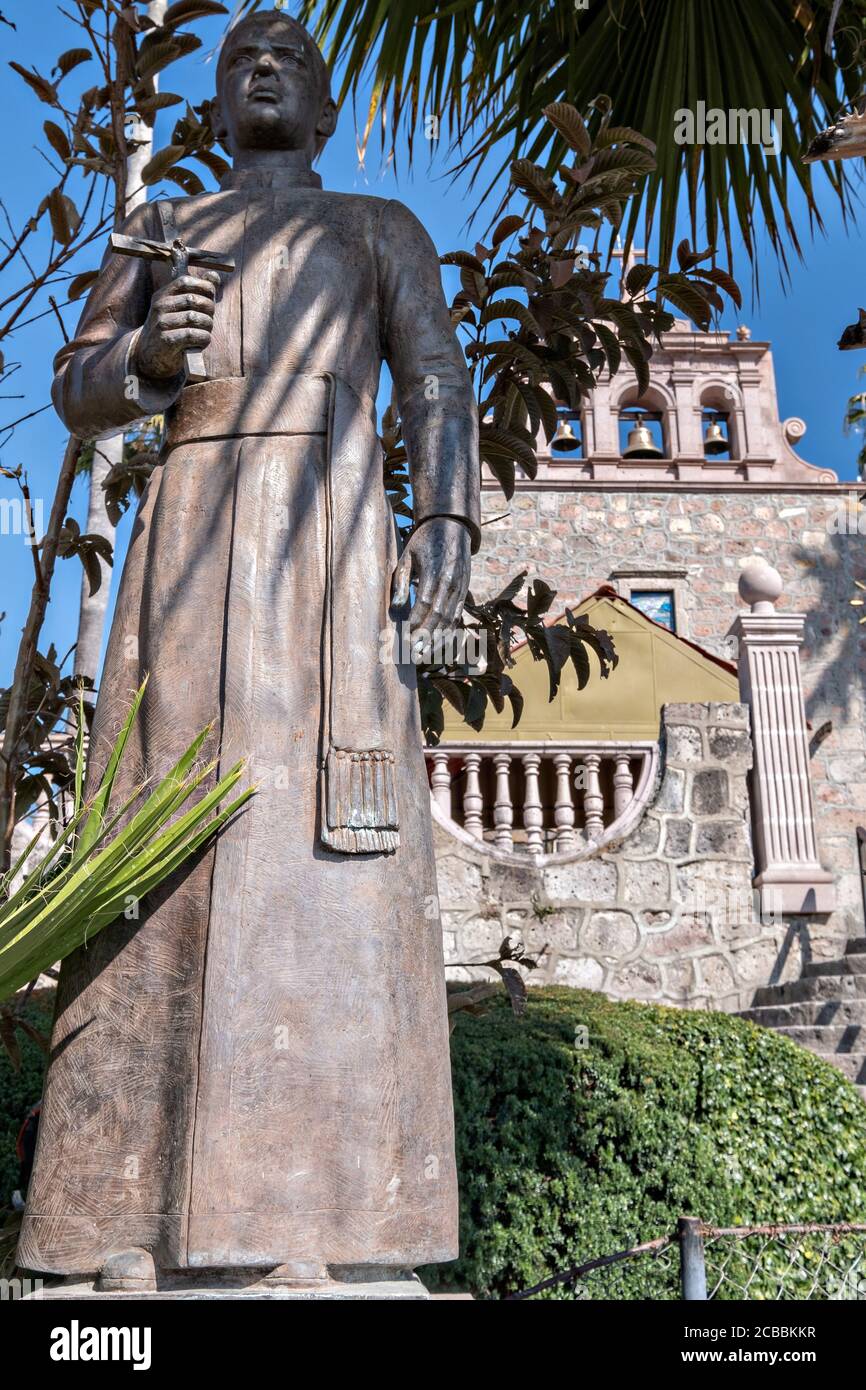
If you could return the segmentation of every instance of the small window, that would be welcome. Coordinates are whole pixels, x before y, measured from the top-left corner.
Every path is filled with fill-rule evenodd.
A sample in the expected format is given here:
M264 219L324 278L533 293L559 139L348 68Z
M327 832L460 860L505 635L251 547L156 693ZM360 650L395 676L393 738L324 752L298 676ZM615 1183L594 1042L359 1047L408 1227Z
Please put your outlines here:
M630 602L648 617L654 621L672 632L676 632L674 593L670 590L632 590Z

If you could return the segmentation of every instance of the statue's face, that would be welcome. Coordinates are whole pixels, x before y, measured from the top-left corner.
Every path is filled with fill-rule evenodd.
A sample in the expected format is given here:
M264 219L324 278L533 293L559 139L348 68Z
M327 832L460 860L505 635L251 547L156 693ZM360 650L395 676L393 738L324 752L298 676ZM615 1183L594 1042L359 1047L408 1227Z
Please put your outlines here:
M220 57L216 129L233 153L246 149L309 150L312 155L322 138L330 134L335 109L324 87L320 66L310 40L300 27L280 21L243 28Z

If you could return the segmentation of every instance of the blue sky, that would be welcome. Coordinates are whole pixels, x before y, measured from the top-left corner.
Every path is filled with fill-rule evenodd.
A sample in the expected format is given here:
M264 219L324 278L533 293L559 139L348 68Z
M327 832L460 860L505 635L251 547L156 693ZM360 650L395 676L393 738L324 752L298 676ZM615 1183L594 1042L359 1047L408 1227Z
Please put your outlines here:
M804 231L804 262L792 264L790 285L782 287L767 242L761 244L762 279L760 304L747 299L741 314L730 308L720 326L732 331L738 322L747 322L755 339L769 339L773 346L781 416L802 415L809 429L798 450L811 463L832 467L843 479L855 476L856 441L843 436L841 424L847 398L858 386L857 371L866 354L838 352L835 345L842 327L855 319L859 302L866 302L862 227L866 227L866 209L846 231L830 194L820 191L826 234L811 240ZM7 66L10 58L48 74L59 52L82 43L79 32L59 14L55 0L2 0L2 13L17 24L17 33L0 24L0 127L4 134L2 199L17 230L52 185L53 176L34 146L46 147L41 124L51 113ZM380 165L378 143L372 141L364 169L359 166L352 109L345 107L338 128L318 167L328 188L363 191L403 200L423 220L441 253L472 244L485 222L468 232L465 224L475 205L465 180L454 184L446 174L449 154L442 148L426 160L423 139L416 143L416 167L410 174L402 157L398 176ZM23 399L0 399L0 426L40 407L50 400L51 361L58 344L57 323L49 316L19 330L4 342L6 360L22 366L2 387L3 395L21 394ZM26 466L34 496L44 498L46 518L65 439L61 423L48 410L18 428L0 453L4 466ZM32 582L32 561L20 537L0 535L0 610L7 612L0 631L0 685L8 685ZM79 562L60 561L41 648L52 642L63 650L74 638L80 580ZM194 104L212 93L214 68L206 46L172 69L171 86ZM68 80L71 93L98 80L93 63L83 65ZM157 129L157 144L164 143L181 108L165 112ZM21 282L17 268L0 278L0 300ZM71 511L83 522L85 497L82 483L78 482ZM748 262L741 251L735 269L742 286L750 285ZM220 27L214 22L195 31L216 38ZM89 252L76 269L89 269L99 258ZM73 331L78 313L66 310L67 330ZM119 536L119 555L124 548L128 519ZM13 485L0 480L5 497Z

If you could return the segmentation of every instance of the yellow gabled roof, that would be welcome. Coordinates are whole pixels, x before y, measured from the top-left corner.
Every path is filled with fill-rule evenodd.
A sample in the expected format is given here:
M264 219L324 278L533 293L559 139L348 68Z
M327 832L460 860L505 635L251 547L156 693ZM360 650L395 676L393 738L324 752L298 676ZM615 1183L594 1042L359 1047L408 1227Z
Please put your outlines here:
M581 692L571 663L564 669L557 697L550 703L547 663L535 661L525 643L515 650L515 666L508 672L524 696L525 707L517 729L512 729L510 704L500 716L489 706L483 730L476 734L447 703L442 741L478 741L645 740L658 738L662 705L673 702L735 702L740 699L736 668L653 621L607 585L589 596L573 612L587 616L590 626L610 632L620 661L607 679L600 678L598 657L589 649L592 675Z

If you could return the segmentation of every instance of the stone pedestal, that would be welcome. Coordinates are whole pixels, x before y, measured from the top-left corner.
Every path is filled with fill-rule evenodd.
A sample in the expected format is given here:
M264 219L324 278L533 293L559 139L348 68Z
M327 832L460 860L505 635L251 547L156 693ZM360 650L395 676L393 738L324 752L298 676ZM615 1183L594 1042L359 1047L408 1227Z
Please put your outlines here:
M158 1276L158 1287L153 1290L122 1289L107 1291L96 1286L94 1281L76 1276L47 1283L27 1294L21 1301L41 1301L45 1300L130 1302L223 1300L242 1301L428 1301L431 1295L417 1276L394 1277L394 1271L371 1269L362 1277L312 1279L307 1282L273 1282L261 1277L261 1271L237 1271L227 1274L221 1271L195 1270L174 1272Z
M803 641L804 616L775 612L775 602L782 592L781 576L767 564L748 565L740 577L740 596L751 605L751 612L738 617L734 630L739 642L739 667L741 696L750 705L754 751L753 802L756 858L759 871L754 884L761 894L762 915L828 913L835 907L834 876L821 866L818 857L811 783L807 724L802 691L799 651Z

